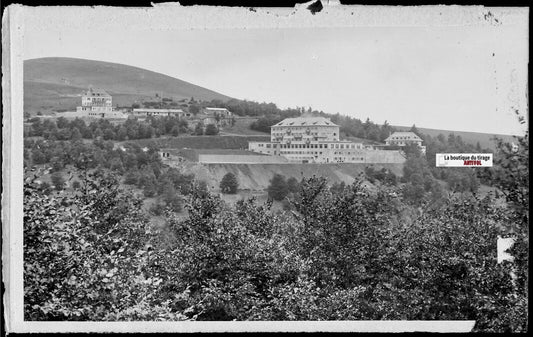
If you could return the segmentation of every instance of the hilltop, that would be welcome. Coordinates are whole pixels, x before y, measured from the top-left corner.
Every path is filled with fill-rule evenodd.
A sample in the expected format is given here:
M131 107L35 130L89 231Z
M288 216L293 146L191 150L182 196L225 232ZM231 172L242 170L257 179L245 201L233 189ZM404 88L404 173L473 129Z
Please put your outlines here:
M166 75L136 67L121 64L83 59L56 57L24 60L24 101L25 111L32 112L42 110L57 110L74 109L81 101L80 94L90 86L101 88L113 95L113 105L123 106L145 100L153 100L155 95L171 98L176 101L193 97L198 100L210 100L217 99L225 101L231 98L211 90Z

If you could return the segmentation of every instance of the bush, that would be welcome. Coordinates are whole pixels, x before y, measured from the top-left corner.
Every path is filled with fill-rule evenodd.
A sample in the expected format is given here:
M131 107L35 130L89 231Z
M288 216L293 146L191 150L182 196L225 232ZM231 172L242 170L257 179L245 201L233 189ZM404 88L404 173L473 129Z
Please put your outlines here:
M270 184L267 189L269 198L279 201L283 200L288 194L289 192L288 186L284 176L277 174L276 173L270 181Z
M157 202L153 203L149 210L150 213L156 216L160 216L164 214L165 209L165 205L159 199Z
M64 188L65 182L63 178L63 176L61 172L53 172L51 176L51 181L54 186L55 189L57 190L61 190Z
M288 190L290 193L296 193L298 192L300 187L299 182L296 178L292 177L291 177L287 180L287 184Z
M229 172L227 174L226 173L220 183L220 188L222 192L222 193L229 194L236 194L236 193L238 189L238 182L236 177L233 173Z
M202 122L200 122L196 124L194 132L195 135L199 135L200 136L204 134L204 126Z
M217 135L219 132L218 128L213 124L208 124L205 129L205 135Z
M72 188L75 189L79 189L81 187L81 183L79 181L75 180L74 180L72 184Z

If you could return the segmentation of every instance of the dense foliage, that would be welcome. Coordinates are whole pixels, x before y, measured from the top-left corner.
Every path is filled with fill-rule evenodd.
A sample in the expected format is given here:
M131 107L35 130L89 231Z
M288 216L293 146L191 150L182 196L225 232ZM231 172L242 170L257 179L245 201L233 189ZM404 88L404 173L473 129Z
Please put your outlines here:
M177 217L173 211L167 213L168 227L157 230L150 227L138 206L139 201L116 188L116 181L109 177L91 178L84 184L84 191L72 197L45 197L27 185L25 192L25 298L26 318L36 320L119 320L142 319L249 320L442 319L473 319L477 321L476 328L487 331L523 330L526 301L523 292L514 288L509 275L511 264L496 264L496 239L502 225L509 220L509 211L494 206L491 198L478 199L450 197L441 208L432 212L411 213L390 189L371 193L358 182L344 188L343 193L332 193L323 178L302 179L291 217L272 213L269 204L260 205L252 199L239 202L234 208L228 207L216 196L193 189L187 201L188 219Z
M25 185L24 204L24 297L25 320L138 320L183 319L182 315L173 313L163 306L148 306L147 302L156 286L144 270L150 251L148 239L150 232L146 218L140 211L139 200L117 189L117 182L113 177L93 177L84 180L84 192L73 196L60 195L52 197L42 195L29 184Z

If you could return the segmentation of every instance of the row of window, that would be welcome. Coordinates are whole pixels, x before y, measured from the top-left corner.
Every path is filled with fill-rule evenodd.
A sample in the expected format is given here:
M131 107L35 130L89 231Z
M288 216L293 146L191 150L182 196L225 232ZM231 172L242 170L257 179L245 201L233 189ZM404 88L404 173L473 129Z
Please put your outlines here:
M321 148L328 149L326 148L337 149L360 149L362 148L361 144L280 144L280 148L303 149ZM276 148L278 144L265 143L259 143L257 147Z
M411 136L405 136L401 137L397 136L396 137L392 137L393 140L398 140L396 139L405 140L416 140L418 139Z
M346 160L350 160L350 158L340 157L334 157L334 161L340 162L344 162ZM352 157L351 160L354 161L364 161L364 157Z
M324 152L312 151L311 152L305 151L280 151L281 154L285 154L290 155L299 154L316 155L322 155L323 153Z
M301 131L303 132L297 132L301 130L295 130L293 131L289 130L287 130L283 132L271 132L271 135L275 137L281 137L289 133L291 133L294 135L304 135L306 134L317 135L320 133L318 132L314 132L302 130ZM332 133L335 137L336 133L336 132L330 133L332 132L324 133L326 132L320 134L327 134L331 135Z

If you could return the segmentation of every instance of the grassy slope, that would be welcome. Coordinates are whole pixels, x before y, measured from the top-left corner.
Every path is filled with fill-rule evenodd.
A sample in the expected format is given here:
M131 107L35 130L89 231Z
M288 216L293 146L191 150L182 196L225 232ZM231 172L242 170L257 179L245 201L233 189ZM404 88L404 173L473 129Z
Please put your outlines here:
M153 97L157 94L177 100L192 97L196 99L207 100L216 99L227 100L229 97L216 92L166 75L135 67L120 64L82 59L66 58L38 58L24 61L24 71L25 111L33 111L39 109L60 109L75 108L81 101L79 95L90 86L101 88L120 99L116 102L120 105L130 104L137 100Z
M134 142L142 146L146 146L150 144L154 144L160 148L171 148L212 149L248 149L248 141L269 141L271 137L267 136L262 137L260 136L182 136L178 137L166 137L129 141Z
M219 182L226 173L230 172L234 174L239 182L239 189L253 190L257 191L266 189L274 174L281 174L287 178L294 177L299 180L303 177L321 176L327 178L330 183L339 182L344 182L350 185L358 175L364 172L365 167L372 166L377 169L386 168L390 170L399 176L402 175L402 164L351 164L346 163L342 164L285 164L281 165L275 164L208 164L204 165L209 172L206 176L206 180L211 184Z

